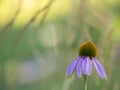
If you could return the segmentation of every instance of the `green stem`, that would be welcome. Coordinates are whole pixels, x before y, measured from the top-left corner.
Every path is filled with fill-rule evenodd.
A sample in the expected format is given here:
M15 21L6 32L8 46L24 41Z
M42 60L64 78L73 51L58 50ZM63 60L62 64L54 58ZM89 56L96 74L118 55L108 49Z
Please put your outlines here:
M87 90L87 77L88 76L84 75L84 90Z

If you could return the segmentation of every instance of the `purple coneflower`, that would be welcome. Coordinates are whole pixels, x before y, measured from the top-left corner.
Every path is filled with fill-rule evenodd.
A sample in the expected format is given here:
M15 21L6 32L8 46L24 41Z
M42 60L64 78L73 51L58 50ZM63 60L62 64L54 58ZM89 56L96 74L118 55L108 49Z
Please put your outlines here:
M72 75L74 71L79 78L83 76L81 75L87 76L91 74L92 70L92 62L98 74L102 79L106 79L107 81L107 76L103 66L102 65L98 60L96 57L97 53L97 49L95 45L90 41L87 41L85 42L80 46L79 51L79 55L68 67L66 73L67 77L68 75Z

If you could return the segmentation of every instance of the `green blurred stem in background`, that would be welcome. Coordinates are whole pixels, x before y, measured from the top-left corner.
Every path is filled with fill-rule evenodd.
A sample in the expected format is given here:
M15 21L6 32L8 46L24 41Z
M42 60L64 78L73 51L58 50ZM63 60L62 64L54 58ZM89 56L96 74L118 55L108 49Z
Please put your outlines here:
M84 75L84 90L87 90L87 77L88 76Z

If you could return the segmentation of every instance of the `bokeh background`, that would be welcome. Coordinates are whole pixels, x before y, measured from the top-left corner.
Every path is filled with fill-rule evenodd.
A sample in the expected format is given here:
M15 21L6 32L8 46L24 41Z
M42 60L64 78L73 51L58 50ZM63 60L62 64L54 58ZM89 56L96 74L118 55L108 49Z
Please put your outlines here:
M69 77L65 77L66 68L71 62L78 54L78 49L81 43L87 40L93 41L99 49L99 53L97 57L104 66L108 76L108 80L101 80L98 76L95 70L92 71L92 75L88 77L88 90L120 90L120 0L0 0L0 90L83 90L83 80L81 77L80 79L75 75Z

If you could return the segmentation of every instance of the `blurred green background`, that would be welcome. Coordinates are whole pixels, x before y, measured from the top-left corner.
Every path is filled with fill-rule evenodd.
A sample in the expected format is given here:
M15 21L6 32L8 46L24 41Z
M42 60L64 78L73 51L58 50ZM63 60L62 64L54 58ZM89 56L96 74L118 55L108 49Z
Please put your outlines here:
M90 77L89 75L88 82L88 90L120 90L120 0L0 0L0 90L83 90L83 79L76 76L69 77L65 77L66 68L71 62L78 54L78 49L81 43L87 40L91 40L95 43L99 50L98 58L105 68L106 72L107 72L108 80L101 80L98 76L94 68Z

